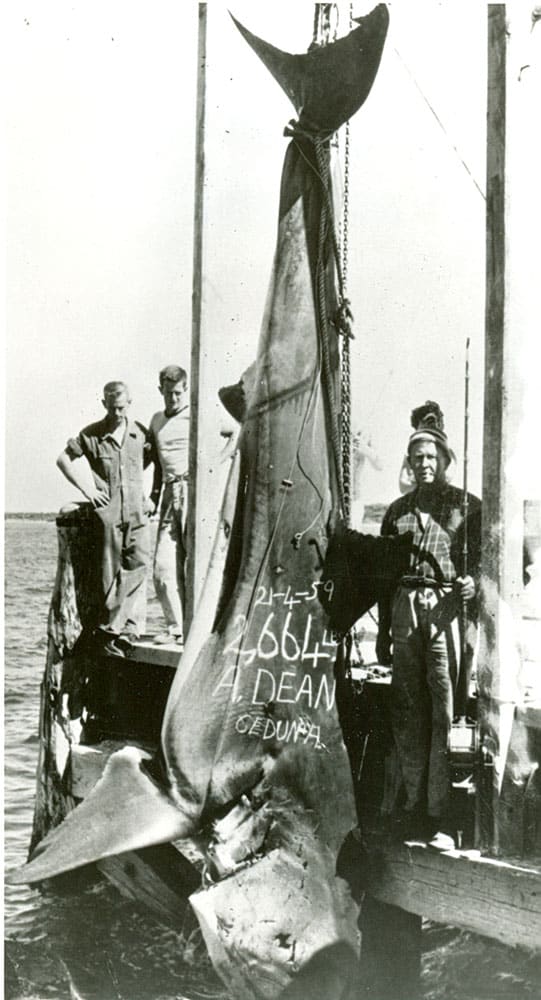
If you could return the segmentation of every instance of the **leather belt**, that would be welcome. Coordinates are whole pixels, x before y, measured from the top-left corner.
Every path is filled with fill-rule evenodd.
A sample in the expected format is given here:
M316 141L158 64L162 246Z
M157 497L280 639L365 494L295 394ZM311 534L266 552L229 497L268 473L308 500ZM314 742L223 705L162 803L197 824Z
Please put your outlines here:
M165 481L164 485L168 485L173 484L178 482L187 481L189 477L189 473L186 473L167 480Z
M434 589L453 590L453 583L448 581L439 581L433 578L430 578L418 576L403 576L400 581L400 585L409 589L429 587Z

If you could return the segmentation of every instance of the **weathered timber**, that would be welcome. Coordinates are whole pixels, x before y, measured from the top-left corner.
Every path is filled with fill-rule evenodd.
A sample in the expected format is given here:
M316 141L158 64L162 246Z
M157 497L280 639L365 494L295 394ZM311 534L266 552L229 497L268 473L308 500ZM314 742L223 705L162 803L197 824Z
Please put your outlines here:
M479 788L479 845L503 856L517 849L517 830L527 789L536 765L527 748L528 737L518 732L515 707L520 669L521 621L523 594L523 559L528 542L524 514L538 504L541 491L539 464L531 461L541 418L538 385L532 376L538 367L538 329L541 298L536 270L541 244L541 214L534 193L541 168L541 153L532 124L538 115L541 65L541 35L528 5L489 4L488 12L487 183L486 234L485 399L484 419L481 638L478 673L481 739L495 766L480 772Z
M144 905L160 919L173 927L189 930L195 928L195 918L188 904L188 896L201 885L203 857L195 844L191 842L180 844L166 844L124 853L104 859L97 863L97 869L121 894ZM100 778L111 755L124 746L124 741L105 740L96 745L78 745L71 748L69 767L69 787L74 800L79 801L86 797ZM150 759L150 746L146 755Z
M147 907L161 920L171 926L189 931L196 927L196 921L188 902L190 894L198 888L201 882L201 874L172 843L129 852L103 859L97 863L97 868L118 890L121 894Z
M205 218L205 141L207 86L207 3L199 3L198 8L198 30L196 118L195 169L193 258L190 402L190 422L188 502L190 513L187 523L187 605L185 611L184 631L188 631L192 620L203 573L202 532L204 521L202 514L203 489L202 474L204 463L200 461L202 426L205 408L199 402L206 399L203 380L204 366L205 314L204 285L206 241Z
M85 678L89 667L87 651L81 639L84 631L90 633L97 621L101 588L99 570L101 524L89 507L82 505L60 514L57 519L58 545L57 571L48 622L48 642L46 663L40 694L39 753L35 807L30 852L49 831L60 823L74 803L65 781L70 748L79 738L84 697Z
M101 573L102 525L88 504L67 507L57 518L58 550L57 571L49 614L47 655L40 696L39 753L35 807L30 853L49 831L58 825L79 799L88 793L113 749L118 749L131 737L137 744L153 749L157 745L165 701L182 652L181 648L150 647L150 643L140 643L129 659L114 659L104 656L93 641L93 631L98 621L102 597ZM99 748L88 746L104 739ZM85 768L81 769L81 759L86 753ZM98 754L100 762L91 768Z
M361 933L361 982L367 994L381 1000L418 1000L420 991L422 917L381 901L367 894L363 902L359 922ZM399 962L389 960L392 955L399 957Z
M151 637L147 637L143 635L140 639L134 642L131 649L126 651L126 659L130 662L142 663L159 667L167 667L174 670L179 666L183 650L183 646L173 642L165 644L154 644Z
M374 878L368 873L368 890L374 898L436 922L453 925L511 945L539 951L541 939L541 867L519 863L515 864L481 856L477 853L439 852L422 845L406 844L384 850L374 862Z

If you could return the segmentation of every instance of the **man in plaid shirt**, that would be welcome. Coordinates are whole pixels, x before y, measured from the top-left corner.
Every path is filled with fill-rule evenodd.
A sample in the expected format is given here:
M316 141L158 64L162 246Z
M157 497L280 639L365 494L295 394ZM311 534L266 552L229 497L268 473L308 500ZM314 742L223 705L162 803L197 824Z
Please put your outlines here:
M443 416L437 404L428 403L413 412L412 421L415 430L408 441L407 456L415 484L413 490L392 503L384 516L380 533L388 537L410 533L411 541L408 571L401 579L392 599L380 603L376 654L380 663L393 665L391 692L391 721L405 796L404 835L434 839L445 830L450 786L448 755L451 727L455 710L455 698L461 665L461 609L475 599L480 549L480 500L468 493L468 535L470 555L467 572L464 571L464 493L448 483L446 473L453 457L443 429Z

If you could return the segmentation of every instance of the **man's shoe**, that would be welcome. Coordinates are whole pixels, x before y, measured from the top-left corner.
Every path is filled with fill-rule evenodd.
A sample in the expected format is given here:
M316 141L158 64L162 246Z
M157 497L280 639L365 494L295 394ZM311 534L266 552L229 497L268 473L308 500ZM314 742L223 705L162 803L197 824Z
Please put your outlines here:
M134 646L132 645L139 640L139 634L134 630L130 629L126 629L121 632L119 639L122 643L126 643L130 646Z
M183 641L182 633L166 631L165 632L159 633L153 637L153 643L159 645L182 643Z
M155 635L152 640L153 644L160 645L165 645L174 642L174 637L171 633L167 632L163 632Z
M105 642L112 638L116 637L118 633L114 629L107 625L99 625L93 630L93 635L97 640Z
M106 643L103 646L102 652L106 655L118 658L125 658L127 649L130 645L126 644L122 645L121 638L120 636L115 636Z

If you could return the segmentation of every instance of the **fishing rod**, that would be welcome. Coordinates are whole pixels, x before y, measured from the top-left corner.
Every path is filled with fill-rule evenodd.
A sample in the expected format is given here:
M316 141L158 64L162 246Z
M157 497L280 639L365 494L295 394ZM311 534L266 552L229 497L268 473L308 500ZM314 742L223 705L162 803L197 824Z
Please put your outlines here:
M463 513L464 519L463 554L463 575L466 576L468 569L468 527L467 520L469 507L468 490L468 441L469 419L469 362L470 338L468 337L466 341L465 360L465 392L464 415L464 443L463 466Z
M468 438L469 426L469 365L470 337L466 339L465 360L464 399L464 440L463 463L463 498L462 502L463 520L462 577L466 578L468 574L469 551L468 530L469 499L468 492L468 468L469 446ZM456 706L458 710L456 714L464 721L467 714L467 706L469 693L471 666L468 661L467 635L468 613L468 601L463 597L461 609L461 660L457 685Z

